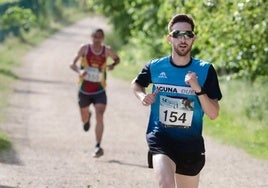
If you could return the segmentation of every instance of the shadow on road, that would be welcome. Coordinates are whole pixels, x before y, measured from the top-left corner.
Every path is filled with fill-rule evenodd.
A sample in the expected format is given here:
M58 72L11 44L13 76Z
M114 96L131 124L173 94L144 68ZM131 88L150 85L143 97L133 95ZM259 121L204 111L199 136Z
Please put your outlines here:
M143 168L147 168L147 166L143 165L135 164L133 163L123 162L119 160L110 160L106 161L102 161L108 163L112 163L121 165L130 166L134 166Z
M0 185L0 188L17 188L15 187L11 186L13 187L10 186Z
M13 78L17 79L18 77L15 73L9 70L3 69L1 67L0 72L0 74Z
M66 84L70 84L69 82L65 82L54 80L46 80L34 78L20 77L18 79L24 82L34 82L38 83L51 84L61 84L59 85Z
M5 150L0 152L0 163L2 163L14 165L22 165L22 163L19 159L17 152L12 148L9 150Z

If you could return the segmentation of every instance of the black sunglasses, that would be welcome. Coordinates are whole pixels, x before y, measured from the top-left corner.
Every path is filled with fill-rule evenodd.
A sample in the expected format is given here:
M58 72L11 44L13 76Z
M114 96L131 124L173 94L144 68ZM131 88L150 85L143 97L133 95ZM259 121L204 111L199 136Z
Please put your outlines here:
M193 31L183 31L175 30L171 32L168 34L174 38L178 38L185 37L185 39L189 39L194 37L194 35L195 35Z

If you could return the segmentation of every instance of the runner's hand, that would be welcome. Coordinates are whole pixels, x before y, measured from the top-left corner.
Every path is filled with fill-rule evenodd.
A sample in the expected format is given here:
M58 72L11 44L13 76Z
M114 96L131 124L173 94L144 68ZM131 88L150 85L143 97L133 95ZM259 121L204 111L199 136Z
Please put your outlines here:
M149 94L146 94L142 100L142 104L145 106L148 106L154 103L155 101L156 96L159 91L157 88L153 93Z
M81 70L79 70L79 74L82 78L83 77L87 74L87 71L83 69Z
M185 76L185 83L191 86L192 89L197 92L201 90L201 88L198 81L198 77L195 72L193 72L189 71Z
M78 69L77 65L72 63L71 65L70 63L70 68L76 72L79 72L79 67Z

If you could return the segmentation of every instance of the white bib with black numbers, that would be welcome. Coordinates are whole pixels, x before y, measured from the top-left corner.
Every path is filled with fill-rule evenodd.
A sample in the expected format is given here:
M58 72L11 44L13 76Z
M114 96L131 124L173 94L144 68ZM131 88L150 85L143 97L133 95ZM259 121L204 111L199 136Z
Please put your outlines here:
M102 74L98 68L88 67L86 69L87 74L85 75L84 80L94 82L101 82L102 76Z
M187 99L181 98L175 98L164 96L160 96L159 118L159 121L163 124L169 127L181 127L188 128L190 127L192 123L194 102Z

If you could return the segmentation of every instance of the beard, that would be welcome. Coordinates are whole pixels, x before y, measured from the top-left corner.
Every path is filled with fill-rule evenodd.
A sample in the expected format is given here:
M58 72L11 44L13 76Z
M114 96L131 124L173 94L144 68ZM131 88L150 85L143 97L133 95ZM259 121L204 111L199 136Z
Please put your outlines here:
M173 46L174 51L176 52L178 56L185 56L189 54L192 48L193 47L186 44L178 44L177 46ZM180 45L184 45L186 47L184 48L180 47Z

